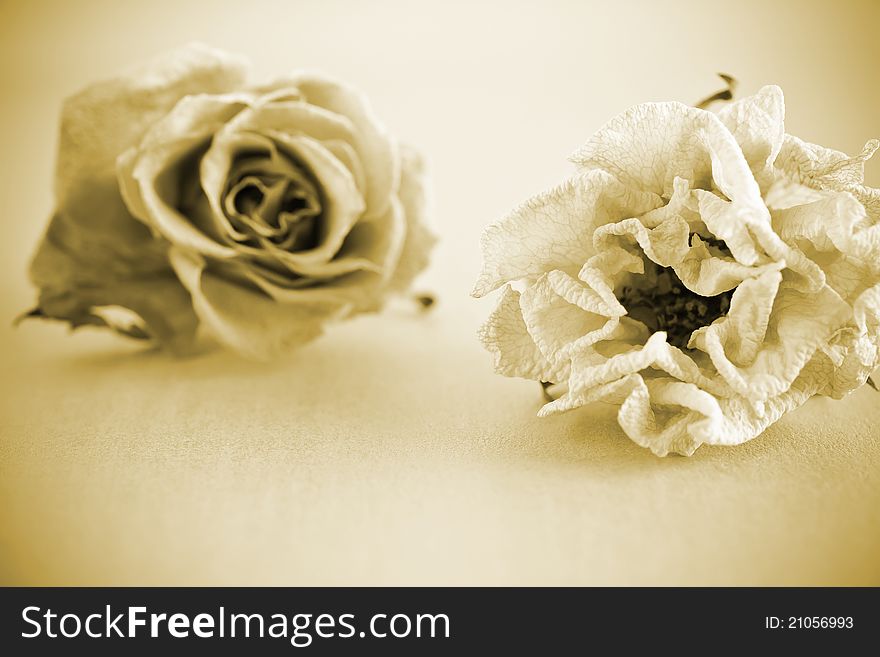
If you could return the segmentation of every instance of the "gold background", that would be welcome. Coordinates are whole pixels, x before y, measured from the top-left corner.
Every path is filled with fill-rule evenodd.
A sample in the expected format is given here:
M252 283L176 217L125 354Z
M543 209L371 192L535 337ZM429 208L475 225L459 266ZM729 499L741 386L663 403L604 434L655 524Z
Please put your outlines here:
M0 584L552 584L579 583L880 584L880 394L864 387L842 403L816 399L751 443L734 449L703 448L692 458L657 459L625 438L604 406L539 422L537 385L496 376L473 334L494 303L467 298L479 265L478 236L485 225L571 170L565 158L607 119L638 101L675 99L691 103L719 88L716 70L736 75L742 96L769 82L781 85L786 95L788 132L853 154L879 132L880 2L560 2L207 2L81 2L0 3L0 142L2 149L0 237L0 348L4 370L0 397ZM430 156L434 176L435 224L443 239L424 284L442 299L434 314L419 318L404 306L338 327L317 343L273 366L258 366L221 352L180 363L101 332L87 331L69 337L60 325L8 324L35 299L25 277L27 261L51 210L51 180L60 101L70 93L152 55L194 39L250 56L258 80L296 67L323 70L365 89L387 126ZM868 164L868 183L880 186L880 162Z

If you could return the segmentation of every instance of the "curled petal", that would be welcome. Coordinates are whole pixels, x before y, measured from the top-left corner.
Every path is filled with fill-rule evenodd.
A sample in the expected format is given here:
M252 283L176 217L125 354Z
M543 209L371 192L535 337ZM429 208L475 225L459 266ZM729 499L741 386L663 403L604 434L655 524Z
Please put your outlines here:
M522 316L529 333L546 360L554 363L567 361L573 351L579 351L610 335L619 326L619 320L588 309L599 310L602 304L591 289L563 272L558 272L565 280L555 277L551 280L548 274L535 284L528 287L521 297Z
M689 251L690 229L686 221L677 216L673 216L649 230L638 218L627 219L613 224L607 224L596 229L594 233L594 247L600 252L619 240L613 238L628 237L635 241L648 258L662 267L670 267L683 260Z
M872 188L864 185L864 164L880 147L880 140L874 139L868 141L860 154L852 157L835 150L808 143L790 135L786 135L782 148L774 164L775 167L793 179L815 189L833 191L849 191L866 209L868 215L875 221L880 220L880 189Z
M753 404L720 388L712 390L701 380L697 370L689 366L679 367L686 362L667 344L662 334L655 334L643 347L615 357L613 367L592 368L592 373L582 371L580 376L592 376L593 382L572 388L559 399L544 406L538 415L543 416L576 408L595 401L603 401L619 404L618 421L629 438L661 457L671 452L690 456L701 444L735 445L754 438L786 412L798 407L817 390L819 364L804 371L788 390L763 404ZM655 375L650 368L657 367L672 374L672 378Z
M507 285L503 290L496 308L480 331L479 337L484 346L493 354L496 371L507 376L513 376L545 381L554 381L561 380L567 376L566 370L554 367L543 355L528 332L520 307L520 294Z
M323 189L322 208L322 218L323 232L316 248L286 254L285 261L293 270L306 275L313 275L315 266L320 271L321 266L331 261L343 244L356 222L362 219L365 209L365 202L350 171L329 151L318 141L306 136L289 136L285 134L272 132L270 136L284 149L311 170L315 179L319 181Z
M345 315L349 309L335 301L311 299L298 302L279 303L258 289L233 282L224 277L212 274L202 256L172 247L170 254L172 264L178 277L190 292L194 309L202 323L220 342L244 355L257 359L265 360L283 351L314 339L320 335L326 323Z
M240 274L280 303L305 301L310 299L333 300L345 305L353 312L365 312L377 310L388 290L388 280L399 257L405 228L405 220L400 202L394 199L383 216L359 224L352 230L336 257L323 265L314 267L310 277L292 279L271 275L271 270L261 270L251 266L238 267Z
M561 185L531 200L485 231L482 238L483 269L473 291L474 296L483 296L509 281L524 278L534 280L546 271L557 269L576 273L594 252L592 234L596 227L647 212L662 205L662 199L653 194L634 192L605 171L591 171L572 177Z
M785 111L783 94L780 88L774 85L764 87L756 94L725 106L719 112L718 116L739 144L748 163L753 170L759 171L774 162L782 146L784 135L784 117Z
M666 413L664 417L658 417L650 392L643 377L635 372L620 378L594 387L574 395L570 393L542 408L538 416L545 417L553 413L572 409L594 402L601 401L618 405L618 421L627 436L640 445L649 449L659 456L665 456L671 452L689 455L693 453L699 445L688 433L688 428L699 414L680 407L676 412Z
M770 262L764 265L750 266L744 265L731 258L716 256L696 234L692 239L691 248L680 262L673 266L675 273L688 289L702 296L711 297L733 289L747 279L760 276L768 270L779 271L784 265L780 262Z
M781 239L803 253L810 246L804 257L810 257L818 263L829 285L843 297L849 301L870 285L870 281L880 273L880 224L874 224L867 218L865 208L848 192L825 192L816 200L774 211L773 216L774 229ZM828 221L827 217L834 217L834 221Z
M289 78L289 83L301 93L304 100L310 104L347 118L355 128L354 143L364 168L367 178L364 196L366 203L365 216L382 215L386 210L392 194L396 193L400 177L400 155L396 143L376 117L369 102L363 94L347 85L323 76L303 73Z
M768 329L772 332L774 338L766 340L750 364L745 367L738 367L727 352L729 340L739 343L735 322L717 322L706 329L703 335L704 347L721 376L740 396L753 401L765 401L786 391L822 345L826 344L835 332L845 325L851 314L851 308L827 287L820 294L805 294L792 288L779 290L773 302ZM738 347L735 352L742 353Z
M756 277L744 280L738 286L732 298L730 308L725 319L717 320L720 331L720 323L726 324L725 334L729 339L726 345L726 356L740 367L753 363L765 340L770 316L782 277L779 269L768 269ZM694 332L689 345L705 350L703 334L710 330L711 325Z
M731 200L760 208L760 192L740 148L731 134L715 114L678 103L648 103L635 107L612 120L570 158L584 170L603 169L611 172L632 189L643 190L667 197L673 193L675 177L685 178L695 188L707 189L714 184Z
M234 249L214 239L186 216L180 208L178 180L189 165L193 155L206 147L211 137L210 132L194 135L144 151L128 151L119 160L120 189L130 211L152 229L155 234L170 242L215 258L232 258L236 254Z
M248 132L262 134L268 131L285 133L292 136L303 135L322 142L339 140L351 144L357 144L357 130L351 119L347 116L301 100L284 100L271 102L264 97L258 96L248 109L240 113L234 120L229 122L228 130L232 132Z
M408 289L415 277L427 267L431 250L438 239L427 224L430 213L430 200L428 191L426 166L421 156L412 148L401 145L401 179L398 193L406 223L405 235L397 265L388 284L391 290L401 292Z

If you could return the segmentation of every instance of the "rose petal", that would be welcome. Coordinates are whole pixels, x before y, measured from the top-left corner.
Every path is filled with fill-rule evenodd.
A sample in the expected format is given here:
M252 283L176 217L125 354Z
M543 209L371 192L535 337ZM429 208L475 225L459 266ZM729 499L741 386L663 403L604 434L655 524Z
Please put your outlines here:
M369 217L385 213L392 194L396 191L400 176L400 163L397 145L374 114L371 106L365 95L344 83L332 80L326 77L307 73L299 73L289 79L289 83L299 90L306 102L347 118L355 128L355 145L367 176L365 197L366 205L365 216Z
M230 132L253 132L259 134L269 131L286 133L292 136L303 135L319 141L339 140L355 145L357 141L357 129L351 118L345 115L302 100L272 100L264 96L257 96L251 107L236 117L229 125Z
M204 150L211 139L211 129L202 134L197 134L142 151L129 151L119 160L119 186L131 212L169 242L217 258L234 258L237 251L218 240L216 235L209 235L193 222L193 217L184 215L180 208L180 179L188 176L187 169L194 167L193 156Z
M241 83L245 69L241 61L201 46L192 46L171 53L123 76L93 85L64 102L55 184L57 210L31 265L31 278L40 289L40 310L47 316L66 320L74 324L93 321L92 306L118 306L132 310L144 320L151 335L174 350L186 351L194 335L196 322L185 289L176 281L165 257L166 246L129 212L120 195L115 171L117 156L140 140L145 131L187 94L227 92Z
M113 172L117 156L140 141L144 133L175 106L186 95L224 93L239 87L244 79L247 64L243 60L200 44L194 44L170 52L142 65L123 76L94 84L66 100L62 109L60 145L56 172L56 193L58 204L63 204L69 191L76 188L84 181Z
M438 239L428 226L427 220L430 213L430 204L427 181L428 177L423 159L417 151L405 145L401 145L401 177L398 195L401 202L406 223L405 236L397 265L388 284L390 290L400 292L407 290L416 276L428 266L430 252Z
M366 184L367 177L366 172L358 154L352 145L342 140L322 140L322 145L340 161L351 173L355 181L358 188L362 194L366 192Z
M723 240L735 259L742 264L749 266L757 265L761 257L754 239L753 235L750 231L750 226L765 220L769 223L769 213L764 209L758 216L757 222L749 209L745 210L733 202L721 198L714 193L703 190L695 190L695 195L698 200L700 214L706 226L716 238Z
M312 340L320 335L325 324L344 315L348 309L344 306L334 302L309 300L298 303L279 303L261 292L213 275L206 267L206 263L202 256L173 247L170 252L171 262L179 278L190 292L195 310L204 326L222 343L244 355L263 361L285 350Z
M384 214L359 221L350 231L333 261L327 264L341 266L345 263L358 263L359 268L371 270L380 274L385 283L390 279L399 261L406 234L407 225L403 207L397 197L393 197Z
M287 152L309 169L322 188L322 222L324 233L315 248L286 254L284 260L293 270L304 275L320 274L316 271L334 258L356 222L364 219L365 202L350 171L329 151L320 142L305 136L290 136L282 133L268 132L268 136L276 142L280 149Z
M304 301L313 298L320 300L335 300L348 305L353 310L364 312L378 309L387 290L387 281L399 256L405 227L405 220L400 202L394 199L383 217L360 223L352 230L342 248L334 259L326 263L314 266L312 273L308 278L285 281L268 278L249 265L241 268L242 275L279 302Z
M839 151L807 142L792 135L785 135L780 152L774 163L775 166L799 181L811 186L840 185L861 184L864 180L864 163L873 155L877 148L876 140L869 141L864 151L853 158Z
M310 104L303 100L290 100L272 101L271 96L259 98L254 105L236 117L227 128L230 133L248 133L265 134L269 132L285 133L291 136L301 135L319 141L341 161L351 172L363 194L368 194L367 174L358 152L359 144L356 125L348 117L315 105Z
M317 184L302 167L280 152L275 142L266 135L248 132L239 133L231 130L227 125L217 134L213 135L211 144L199 162L199 181L204 194L195 200L195 209L207 202L213 228L206 231L211 237L236 249L240 249L249 236L235 228L233 224L251 223L228 205L234 191L229 189L229 184L246 176L273 177L296 184L300 191L306 194L314 207L321 206L318 196Z
M155 241L144 226L130 217L117 195L115 208L110 205L113 194L95 188L94 184L70 192L68 208L56 214L31 264L30 278L40 291L38 308L42 316L68 321L74 328L82 324L106 323L96 317L96 307L117 306L131 310L141 318L149 335L174 353L185 354L192 350L197 324L188 293L176 278L167 263L164 245Z

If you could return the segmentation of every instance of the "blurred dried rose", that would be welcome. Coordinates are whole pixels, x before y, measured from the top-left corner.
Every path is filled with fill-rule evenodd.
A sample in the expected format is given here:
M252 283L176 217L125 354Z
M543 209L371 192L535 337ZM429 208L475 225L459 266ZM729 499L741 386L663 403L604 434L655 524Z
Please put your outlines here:
M580 171L561 185L533 199L484 232L484 267L473 294L480 297L504 285L503 297L480 334L501 374L552 382L558 397L539 411L544 416L600 400L619 404L618 422L630 439L660 455L675 452L691 455L700 444L737 444L755 437L784 414L818 394L839 398L862 385L880 361L880 191L863 185L863 164L879 146L875 139L855 158L785 135L783 93L776 87L766 87L754 96L727 106L717 114L674 102L639 105L609 122L572 158Z
M259 87L246 85L244 60L198 45L175 51L126 76L91 86L65 102L56 179L56 212L32 262L31 275L40 292L36 316L65 320L72 325L108 325L135 337L150 337L180 354L190 350L199 325L225 345L261 359L316 337L328 321L378 309L389 294L404 291L426 264L434 238L425 225L425 186L422 162L416 153L397 144L374 116L364 96L345 85L318 75L296 74Z

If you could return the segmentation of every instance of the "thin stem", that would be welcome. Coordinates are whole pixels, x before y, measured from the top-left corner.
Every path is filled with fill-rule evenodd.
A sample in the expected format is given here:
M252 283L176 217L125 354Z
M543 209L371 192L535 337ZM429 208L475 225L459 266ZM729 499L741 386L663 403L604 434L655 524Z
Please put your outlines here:
M718 73L718 75L727 85L726 89L720 91L707 97L695 104L695 108L706 109L713 103L717 101L728 101L733 99L734 94L737 84L737 80L731 76L723 73Z
M437 299L435 295L431 293L419 293L413 296L413 300L420 306L423 311L426 311L430 309L437 303Z

